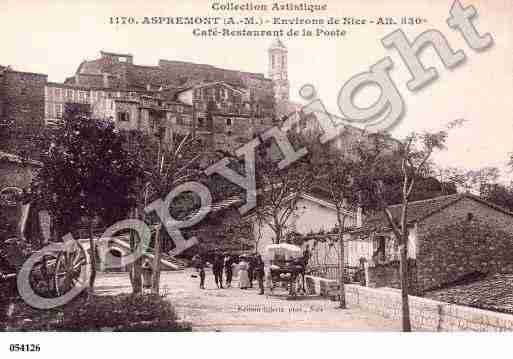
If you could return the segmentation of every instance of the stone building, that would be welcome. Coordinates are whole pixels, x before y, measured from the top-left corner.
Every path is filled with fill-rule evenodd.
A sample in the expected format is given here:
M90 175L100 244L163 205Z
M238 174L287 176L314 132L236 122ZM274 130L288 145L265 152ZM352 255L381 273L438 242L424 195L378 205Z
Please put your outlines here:
M174 128L177 132L184 133L192 132L207 139L215 148L232 152L237 148L250 141L255 135L272 126L274 116L273 109L261 106L259 102L252 101L251 93L248 89L234 86L225 82L199 83L176 90L175 98L177 102L190 106L192 110L191 118L182 118L183 121L174 123Z
M66 80L64 85L79 89L87 88L109 93L115 97L119 93L127 93L139 96L141 91L163 102L162 110L170 112L169 116L176 132L185 133L192 132L209 140L215 148L231 151L251 139L255 134L272 125L276 119L276 102L287 101L289 92L287 76L286 49L282 42L277 39L269 50L269 72L271 78L266 78L263 74L223 69L208 65L177 61L160 60L157 66L143 66L134 64L133 55L101 51L99 59L82 62L74 75ZM278 89L279 94L274 91Z
M63 84L48 82L45 87L45 98L44 102L45 114L45 126L61 126L66 105L75 104L86 106L92 117L112 120L119 130L139 130L149 133L154 133L162 129L166 139L170 139L173 133L172 124L178 113L188 112L186 104L180 104L173 101L164 101L161 96L150 91L122 91L110 88L74 86Z
M409 203L407 221L409 230L408 249L408 256L410 264L410 284L413 290L419 293L450 285L465 277L482 274L513 272L513 213L471 194L455 194ZM366 220L363 228L352 233L352 237L370 238L374 243L374 253L367 269L367 284L376 287L382 286L399 287L398 268L398 254L393 235L383 214L379 214ZM400 220L401 205L389 206L395 220Z
M160 113L165 127L172 131L169 125L174 125L179 132L186 132L187 127L194 129L203 127L203 135L210 139L215 146L230 150L238 146L259 132L275 123L282 114L296 108L289 103L289 90L287 70L287 49L278 38L268 50L269 66L269 79L260 73L223 69L211 65L177 61L160 60L156 66L144 66L135 64L133 55L101 51L99 58L82 62L73 75L62 83L48 82L46 75L15 71L8 67L0 66L0 127L5 138L1 145L4 150L16 147L22 142L27 145L33 156L37 158L39 137L46 125L58 125L64 112L66 103L77 103L90 106L91 112L98 116L112 117L122 127L141 123L142 128L150 112L154 115ZM211 111L213 131L205 131L206 109L212 99L216 107ZM145 111L144 103L148 102L147 96L152 97L151 111ZM199 95L192 100L184 100L190 93ZM207 95L210 90L214 96ZM157 109L155 103L161 103Z
M40 135L44 126L44 90L47 79L47 75L35 73L16 71L9 67L0 66L0 134L1 140L0 149L9 152L25 152L37 155L37 145L41 142Z

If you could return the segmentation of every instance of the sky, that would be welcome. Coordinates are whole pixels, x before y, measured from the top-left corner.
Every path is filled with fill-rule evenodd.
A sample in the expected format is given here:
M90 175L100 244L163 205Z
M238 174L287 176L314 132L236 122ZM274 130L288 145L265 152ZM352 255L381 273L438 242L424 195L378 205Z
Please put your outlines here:
M267 74L268 64L267 49L273 38L209 37L193 36L192 31L197 26L173 25L111 25L108 19L113 16L215 16L305 18L321 18L351 16L357 18L417 16L428 20L420 25L353 25L334 27L347 31L344 37L282 37L288 49L288 65L292 99L299 102L298 89L305 84L313 84L325 105L331 112L338 114L337 96L344 83L358 73L369 70L370 66L388 55L395 64L390 73L407 106L404 118L392 133L398 139L413 131L438 130L454 119L465 119L464 126L450 131L446 150L436 154L434 158L439 165L469 168L496 166L502 169L505 183L513 179L513 173L507 169L508 154L513 152L513 100L513 2L509 0L463 0L462 6L474 5L479 15L473 22L481 34L491 33L495 44L486 51L476 52L469 48L459 33L449 28L446 22L453 1L442 0L365 0L326 0L310 4L326 4L328 9L320 12L225 12L211 10L213 3L225 4L230 1L125 0L0 0L0 31L2 38L1 65L10 65L17 70L48 74L50 81L58 82L73 74L82 60L98 58L100 50L134 54L134 63L142 65L157 65L159 59L187 61L210 64L219 67ZM411 41L423 31L435 29L443 33L454 50L462 49L468 58L465 63L451 70L445 69L433 50L428 47L421 56L424 65L436 67L439 78L418 92L410 92L405 85L411 75L395 50L383 48L380 39L398 28L402 29ZM370 105L378 98L380 92L369 90L355 98L361 106ZM272 29L314 29L322 26L266 26ZM252 3L272 5L273 1L261 0ZM242 4L247 1L232 2Z

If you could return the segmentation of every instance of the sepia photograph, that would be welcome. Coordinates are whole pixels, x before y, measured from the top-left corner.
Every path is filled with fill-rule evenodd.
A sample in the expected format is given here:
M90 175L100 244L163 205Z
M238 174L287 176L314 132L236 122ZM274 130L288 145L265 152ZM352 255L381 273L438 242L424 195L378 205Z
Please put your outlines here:
M358 0L310 2L133 0L0 0L0 27L3 49L0 55L0 337L2 357L28 352L67 358L63 348L85 343L90 337L76 337L73 333L101 333L101 344L83 347L83 354L101 349L112 338L129 355L131 341L144 340L174 343L181 337L191 348L207 332L205 355L237 341L235 356L249 350L235 332L268 335L245 338L254 345L291 342L300 355L334 355L300 352L314 336L332 342L351 340L351 355L371 355L370 333L392 333L400 341L406 331L414 343L472 332L510 332L513 328L513 2L505 0Z

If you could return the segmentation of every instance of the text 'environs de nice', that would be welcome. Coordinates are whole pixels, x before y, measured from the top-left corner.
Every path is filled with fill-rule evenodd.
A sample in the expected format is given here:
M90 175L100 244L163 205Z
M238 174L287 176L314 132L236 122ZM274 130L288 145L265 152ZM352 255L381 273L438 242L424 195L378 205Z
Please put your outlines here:
M217 11L292 11L315 12L325 11L328 9L327 4L301 3L291 3L275 2L267 4L263 3L255 3L249 2L245 3L229 2L213 2L210 9Z

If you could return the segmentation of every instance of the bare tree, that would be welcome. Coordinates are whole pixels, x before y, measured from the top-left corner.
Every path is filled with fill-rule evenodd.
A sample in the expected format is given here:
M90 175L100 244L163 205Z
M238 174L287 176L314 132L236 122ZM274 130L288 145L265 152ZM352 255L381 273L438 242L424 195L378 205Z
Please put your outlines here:
M154 136L138 133L135 151L139 152L139 158L143 162L144 174L139 184L141 190L137 200L137 215L146 221L155 222L148 218L143 209L154 199L165 198L169 192L178 186L193 179L199 179L201 175L200 160L206 153L200 140L190 135L183 136L177 135L168 138L164 137L165 128L161 127ZM162 224L158 220L154 228L154 252L152 286L152 291L158 294L160 282L160 268L163 231ZM187 211L195 210L193 208L170 208L171 213L178 212L182 214ZM139 270L135 267L134 276L139 276ZM177 207L183 206L186 201L181 201Z
M265 223L275 233L274 243L280 243L286 234L289 224L289 220L297 209L298 202L303 194L309 190L315 176L307 160L301 159L285 169L279 169L275 162L269 160L268 156L262 156L257 162L256 171L257 185L259 189L258 204L255 210L256 217L260 223Z
M317 165L316 172L321 173L320 178L321 185L325 185L329 193L330 198L335 206L338 226L337 241L339 245L339 308L344 309L346 308L344 284L345 280L344 245L343 237L346 226L346 220L350 211L353 211L357 203L357 199L354 180L357 175L358 163L349 155L347 151L342 151L330 146L322 146L316 151L315 156Z
M408 238L409 234L408 221L408 205L417 182L418 178L424 174L428 161L435 150L443 149L447 135L447 131L441 131L434 133L425 133L421 134L413 133L406 138L403 142L398 142L396 152L401 165L402 181L401 198L402 196L400 218L394 218L388 206L392 204L387 201L389 189L384 181L380 177L381 175L376 171L381 171L378 161L380 162L379 149L368 157L367 168L374 167L370 177L373 195L379 210L383 211L390 227L394 235L399 250L401 291L402 301L402 327L403 331L407 332L411 331L411 325L408 298L409 288L408 259Z

